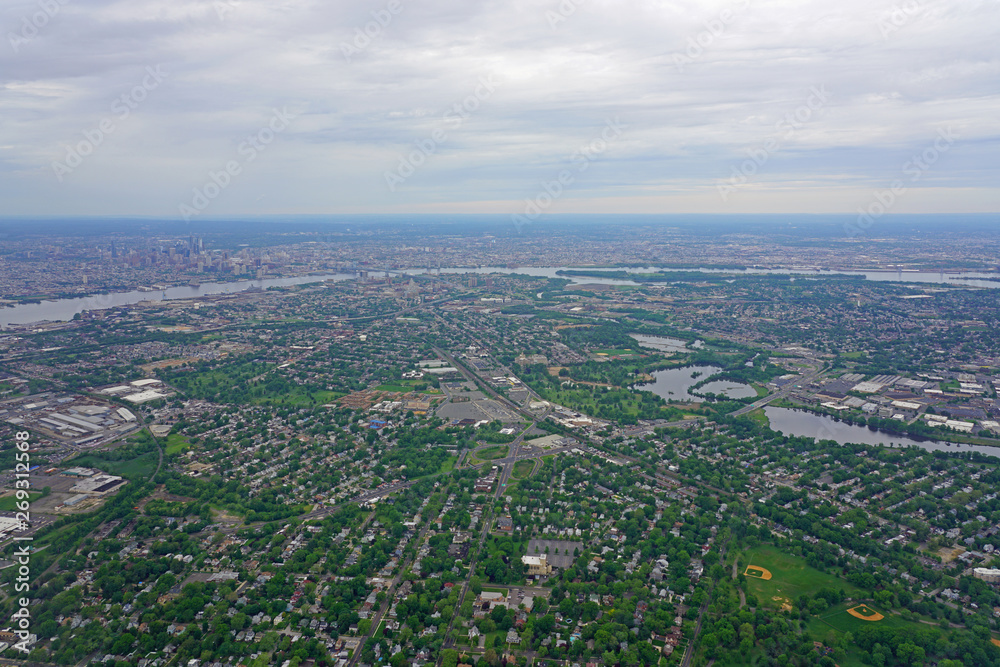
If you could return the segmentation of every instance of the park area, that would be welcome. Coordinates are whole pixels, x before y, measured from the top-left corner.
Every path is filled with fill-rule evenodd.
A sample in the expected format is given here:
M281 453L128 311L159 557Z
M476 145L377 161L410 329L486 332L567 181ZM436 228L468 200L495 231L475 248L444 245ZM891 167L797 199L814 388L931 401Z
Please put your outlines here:
M820 571L807 565L804 559L781 551L774 546L762 545L744 553L742 571L748 581L748 591L756 596L762 605L790 609L797 598L802 595L812 596L821 589L844 590L848 596L856 597L862 593L850 583L834 575Z
M855 633L863 627L877 625L895 628L913 625L899 617L884 613L869 604L854 601L840 604L833 607L827 612L818 617L819 622L841 633L848 632Z

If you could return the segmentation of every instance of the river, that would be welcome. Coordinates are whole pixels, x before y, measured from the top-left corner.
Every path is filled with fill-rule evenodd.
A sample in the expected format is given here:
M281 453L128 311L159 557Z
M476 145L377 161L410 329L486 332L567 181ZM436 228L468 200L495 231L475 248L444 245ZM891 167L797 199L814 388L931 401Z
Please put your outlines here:
M800 276L804 279L835 276L859 276L871 281L931 284L988 288L1000 288L1000 281L988 279L1000 278L1000 274L974 271L958 273L922 271L875 271L816 269L812 268L784 269L759 268L729 269L658 267L654 266L589 269L582 267L520 267L516 268L500 267L440 268L441 274L487 273L518 274L544 277L569 279L572 284L654 285L668 283L640 283L632 280L583 276L559 276L556 272L567 270L591 270L624 271L628 273L644 273L660 271L699 272L708 274L725 273L736 275L791 275ZM403 272L413 275L425 274L427 269L408 269Z
M12 307L0 308L0 327L44 321L69 321L78 313L88 310L98 310L133 304L143 301L157 301L193 298L212 295L241 292L253 286L263 288L311 283L327 280L345 280L353 278L354 274L334 273L329 274L218 283L204 283L198 286L184 285L156 291L142 291L114 292L83 297L47 300L36 303L20 304Z
M334 273L320 275L218 283L206 283L199 286L180 286L153 292L130 291L44 301L34 304L21 304L0 309L0 328L11 325L47 321L68 321L76 314L86 310L96 310L148 301L181 299L242 291L251 286L266 287L292 285L329 280L345 280L355 277L355 274ZM826 276L847 275L862 276L871 281L916 283L989 288L1000 288L1000 281L985 280L999 275L995 273L971 272L960 273L826 270L804 269L679 269L668 267L633 267L629 268L607 269L635 273L658 271L697 271L705 273L730 273L737 275L774 274L801 276L806 279ZM556 272L580 267L500 267L440 268L442 274L488 273L517 274L554 278L567 278L574 284L654 285L659 283L641 283L625 279L577 276L559 276ZM417 275L432 273L424 268L390 269L394 273Z

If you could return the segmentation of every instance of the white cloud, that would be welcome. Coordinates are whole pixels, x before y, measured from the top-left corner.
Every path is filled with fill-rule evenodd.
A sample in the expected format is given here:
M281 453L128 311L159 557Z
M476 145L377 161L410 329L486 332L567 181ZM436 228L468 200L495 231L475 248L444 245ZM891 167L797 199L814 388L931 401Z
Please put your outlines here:
M6 214L132 214L172 216L210 171L237 157L239 144L266 124L274 108L292 108L297 118L238 176L205 214L428 210L513 212L615 116L629 128L585 171L558 204L563 210L680 211L846 211L894 178L908 157L923 150L940 128L951 127L960 139L912 188L905 207L960 211L996 210L1000 62L995 45L1000 3L918 0L647 2L621 3L608 0L483 0L464 3L392 1L244 0L64 2L58 10L24 33L41 8L37 2L8 3L0 12L5 44L0 49L0 197ZM115 101L141 82L147 67L160 65L169 75L60 183L51 167L111 113ZM395 191L388 190L383 174L436 130L447 134L434 153ZM747 157L774 139L779 145L748 181L725 202L716 190ZM496 79L496 89L456 124L444 114L474 93L483 76ZM804 107L814 86L829 90L829 98L788 132L777 123Z

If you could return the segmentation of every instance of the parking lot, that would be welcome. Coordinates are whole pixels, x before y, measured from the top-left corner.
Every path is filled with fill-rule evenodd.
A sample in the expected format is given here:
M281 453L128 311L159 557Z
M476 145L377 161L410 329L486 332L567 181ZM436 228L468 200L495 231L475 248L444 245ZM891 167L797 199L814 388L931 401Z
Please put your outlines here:
M548 547L547 562L552 566L562 568L570 567L575 559L574 553L576 549L583 550L583 543L565 540L543 539L530 539L526 555L531 556L545 554Z

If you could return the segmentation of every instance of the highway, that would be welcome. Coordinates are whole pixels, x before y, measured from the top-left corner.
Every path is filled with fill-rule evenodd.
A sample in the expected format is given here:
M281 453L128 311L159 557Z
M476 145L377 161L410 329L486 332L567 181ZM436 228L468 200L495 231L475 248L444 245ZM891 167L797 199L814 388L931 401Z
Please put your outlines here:
M794 382L791 382L773 393L760 399L753 403L731 413L730 416L741 416L760 408L779 398L785 397L794 390L808 384L820 376L824 369L821 368L806 375L801 377Z

